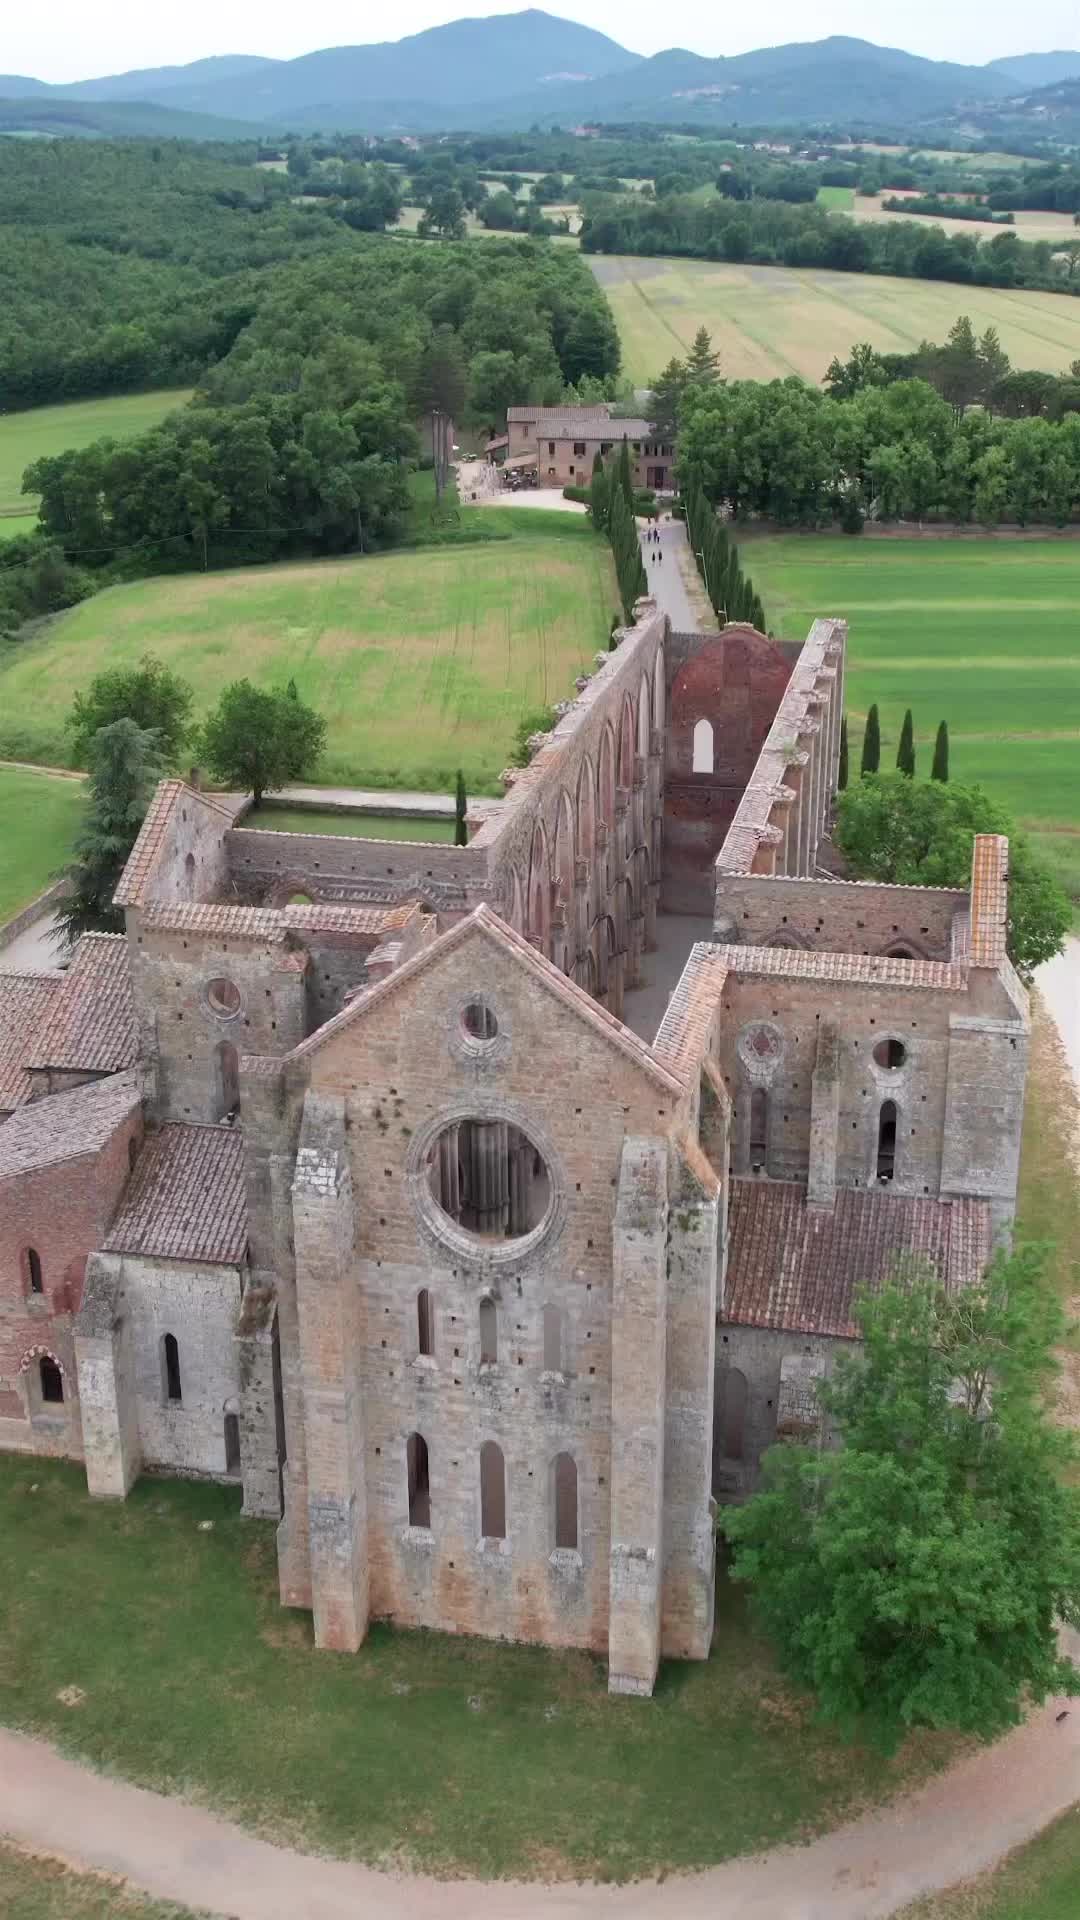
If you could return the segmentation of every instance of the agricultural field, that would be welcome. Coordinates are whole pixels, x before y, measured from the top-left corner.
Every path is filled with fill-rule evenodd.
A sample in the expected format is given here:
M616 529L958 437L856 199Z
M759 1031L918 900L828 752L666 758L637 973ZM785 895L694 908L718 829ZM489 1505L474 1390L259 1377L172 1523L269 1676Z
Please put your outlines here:
M115 395L88 401L74 401L55 406L19 411L0 416L0 530L5 516L24 517L31 502L21 493L22 477L27 466L39 458L55 455L69 448L81 447L105 436L128 440L147 430L191 398L190 390L159 390L151 393Z
M59 617L40 633L7 650L0 664L0 755L56 765L67 764L63 725L75 690L103 668L133 663L150 650L192 682L199 713L207 711L228 681L245 675L264 687L296 680L301 695L328 717L328 743L318 774L326 782L451 792L460 766L472 793L496 791L520 721L572 693L575 676L606 641L616 597L610 552L581 515L474 511L497 536L484 541L375 556L151 579L108 589Z
M829 211L851 212L854 206L856 197L854 188L842 186L819 186L817 193L817 204Z
M84 782L74 779L0 765L0 924L14 916L54 879L70 858L73 838L83 812Z
M1067 541L853 539L832 534L744 539L740 550L774 631L783 638L801 638L817 615L839 613L851 622L846 697L852 752L857 757L866 710L877 701L882 721L883 764L893 762L905 708L912 707L921 771L927 771L938 721L948 721L953 778L982 785L1012 811L1043 851L1073 898L1080 901L1080 647L1074 611L1080 592L1080 545Z
M1067 1812L1029 1843L1014 1850L999 1868L944 1894L929 1897L901 1910L895 1920L1076 1920L1080 1882L1080 1808Z
M4 1888L4 1920L198 1920L198 1916L171 1903L153 1900L124 1885L113 1874L77 1872L60 1861L29 1854L0 1838L0 1884Z
M684 355L700 325L708 327L728 378L774 379L794 373L819 381L834 355L844 358L855 344L866 340L881 351L911 352L925 339L943 340L959 315L969 314L977 333L993 324L1015 366L1061 372L1080 354L1080 299L1018 289L994 289L888 276L633 256L588 255L589 264L609 299L619 330L626 372L636 383L648 382L674 356Z
M320 834L335 836L373 838L389 840L452 843L455 829L454 820L437 817L428 819L358 812L341 812L288 805L269 800L242 820L241 827L273 832Z
M886 192L879 196L852 195L847 210L853 211L856 219L877 222L907 219L924 226L937 226L949 234L963 233L975 236L992 238L1003 231L1013 232L1024 241L1050 240L1062 243L1080 238L1071 214L1066 212L1023 210L1015 212L1012 227L989 221L978 221L887 210L882 202L891 196ZM851 189L819 189L819 196L832 191L852 193Z

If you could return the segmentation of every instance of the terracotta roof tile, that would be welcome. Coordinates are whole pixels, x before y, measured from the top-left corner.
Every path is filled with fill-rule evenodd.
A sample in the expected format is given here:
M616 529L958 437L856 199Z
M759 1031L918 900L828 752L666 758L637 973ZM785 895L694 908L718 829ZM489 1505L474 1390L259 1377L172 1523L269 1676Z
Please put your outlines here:
M683 1079L700 1060L707 1049L710 1025L728 974L727 950L705 943L696 943L692 949L669 1003L651 1050L657 1059Z
M221 814L230 825L235 813L235 802L190 788L182 780L168 779L159 783L113 897L113 904L120 907L140 904L163 848L175 806L182 795Z
M611 403L598 403L594 405L570 407L513 406L507 409L507 422L535 423L539 426L565 424L583 424L611 419Z
M255 940L270 944L282 944L289 932L333 932L380 937L387 931L401 929L421 909L416 901L400 904L376 906L329 904L285 907L281 909L226 903L153 902L143 909L142 924L147 931L185 932Z
M969 952L970 964L975 967L997 968L1006 960L1009 843L1006 835L978 834L974 838L972 859Z
M103 1248L107 1251L162 1258L238 1264L244 1259L248 1238L242 1133L236 1127L172 1123L147 1138Z
M130 1070L28 1103L0 1125L0 1179L97 1152L129 1114L140 1105L141 1095L138 1073Z
M991 1227L988 1203L974 1199L939 1200L878 1189L838 1189L833 1210L810 1207L802 1185L741 1178L732 1180L729 1207L729 1249L723 1318L733 1323L798 1332L857 1337L851 1307L859 1290L877 1288L916 1265L931 1264L950 1289L970 1284L979 1278L991 1255Z
M35 972L0 971L0 1113L15 1109L30 1097L31 1085L26 1069L27 1057L64 981L61 971Z
M885 956L734 945L717 947L730 974L805 979L857 984L869 984L946 991L964 991L968 981L965 967L949 963Z
M741 799L716 861L719 873L744 874L752 872L754 856L761 845L776 844L777 829L768 820L778 787L783 785L786 768L800 763L797 739L820 730L821 722L816 710L821 701L815 690L816 681L830 672L829 655L842 644L846 629L843 622L825 619L815 621L799 655L752 774Z
M108 1073L132 1066L137 1059L138 1045L126 940L123 935L87 934L79 941L70 967L27 1056L27 1067Z

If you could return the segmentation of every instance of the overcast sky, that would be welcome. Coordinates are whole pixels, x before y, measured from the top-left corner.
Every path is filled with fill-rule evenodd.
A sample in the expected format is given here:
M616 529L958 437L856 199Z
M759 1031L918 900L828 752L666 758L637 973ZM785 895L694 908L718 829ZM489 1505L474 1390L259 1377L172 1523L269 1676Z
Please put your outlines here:
M146 0L52 0L50 5L27 6L7 0L0 25L0 71L62 82L143 67L185 62L211 54L245 52L287 59L323 46L364 43L383 36L392 19L394 38L462 16L516 11L503 0L403 0L385 9L328 0L309 10L278 0L186 0L181 7L149 6ZM682 0L675 6L642 0L584 0L579 4L551 5L548 10L580 20L645 55L676 44L710 56L839 33L895 44L924 55L976 64L1003 54L1080 46L1080 0L1035 0L1019 12L1003 0L952 0L910 0L902 9L870 11L856 0L823 0L812 10L791 0L755 8L718 8L713 0Z

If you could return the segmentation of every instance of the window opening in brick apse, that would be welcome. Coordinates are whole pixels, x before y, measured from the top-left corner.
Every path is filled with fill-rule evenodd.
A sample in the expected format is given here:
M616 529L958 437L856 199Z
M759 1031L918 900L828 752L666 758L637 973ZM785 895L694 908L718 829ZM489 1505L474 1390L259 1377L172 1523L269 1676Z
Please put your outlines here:
M578 1478L576 1464L571 1454L563 1452L557 1456L554 1465L555 1499L555 1548L576 1550L578 1546Z
M62 1372L57 1362L49 1356L43 1356L39 1363L39 1372L42 1402L49 1404L62 1404L64 1400L64 1389Z
M163 1352L166 1386L166 1393L168 1401L178 1403L182 1401L182 1384L177 1339L169 1332L163 1338Z
M714 772L714 739L712 723L707 719L702 717L695 724L693 732L693 747L692 772L710 773Z
M876 1174L879 1182L888 1183L894 1178L897 1128L897 1109L894 1101L888 1100L881 1105L879 1120Z
M480 1364L496 1364L498 1357L498 1336L497 1311L494 1299L484 1298L479 1302Z
M429 1289L424 1288L419 1291L417 1298L417 1328L418 1352L420 1356L432 1357L434 1353L434 1318L432 1298Z
M897 1070L906 1063L906 1050L902 1042L894 1038L886 1038L879 1041L873 1050L873 1059L876 1065L884 1069Z
M224 1418L225 1467L226 1474L232 1477L238 1477L241 1469L240 1438L239 1416L235 1413L227 1413Z
M416 1431L407 1436L407 1465L409 1516L409 1525L427 1528L431 1526L431 1510L428 1448L425 1439Z
M749 1153L752 1166L764 1169L767 1157L768 1137L768 1093L764 1090L759 1088L752 1091L750 1111L750 1132Z
M486 1440L480 1449L481 1533L484 1538L504 1539L506 1535L505 1467L503 1453L497 1443Z
M30 1293L40 1296L43 1292L43 1273L40 1257L35 1248L29 1247L26 1254Z
M551 1178L541 1153L521 1130L506 1121L494 1119L463 1119L444 1129L433 1144L428 1155L428 1187L437 1205L453 1222L481 1240L515 1239L533 1231L544 1220L552 1198Z

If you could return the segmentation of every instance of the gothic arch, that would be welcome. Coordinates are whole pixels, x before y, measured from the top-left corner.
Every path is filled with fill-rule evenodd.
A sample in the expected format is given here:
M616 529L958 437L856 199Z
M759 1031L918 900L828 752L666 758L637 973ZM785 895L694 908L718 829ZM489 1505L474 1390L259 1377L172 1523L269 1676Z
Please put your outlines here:
M764 948L811 950L811 942L805 935L790 927L781 925L760 943Z
M592 988L595 997L602 1001L606 1001L611 983L616 951L616 936L614 923L610 916L605 914L598 917L590 932L590 957L592 961L595 984Z
M542 821L538 820L534 828L530 864L527 905L527 932L529 937L537 942L546 957L550 952L551 930L551 869L546 835Z
M516 864L511 868L510 881L510 896L508 904L509 924L519 933L525 933L524 892L519 868Z
M658 646L654 661L653 676L652 725L654 730L662 732L665 726L666 706L666 679L665 656L663 648Z
M649 754L652 725L649 681L647 675L643 673L641 679L637 707L637 753L644 761Z
M924 959L929 957L928 950L922 942L906 935L900 936L895 935L879 949L880 954L885 957Z
M577 792L576 823L577 838L576 843L578 857L588 861L592 860L595 843L596 797L596 776L591 758L587 754L582 761L578 779Z
M609 828L613 827L615 815L615 745L613 731L609 722L605 726L601 740L597 785L597 818Z
M633 702L627 694L623 701L620 717L618 744L618 786L627 791L632 789L636 732L636 722Z
M568 793L563 789L559 802L555 849L555 879L565 923L561 937L566 945L563 960L564 971L569 972L576 952L575 873L575 824L573 807Z

